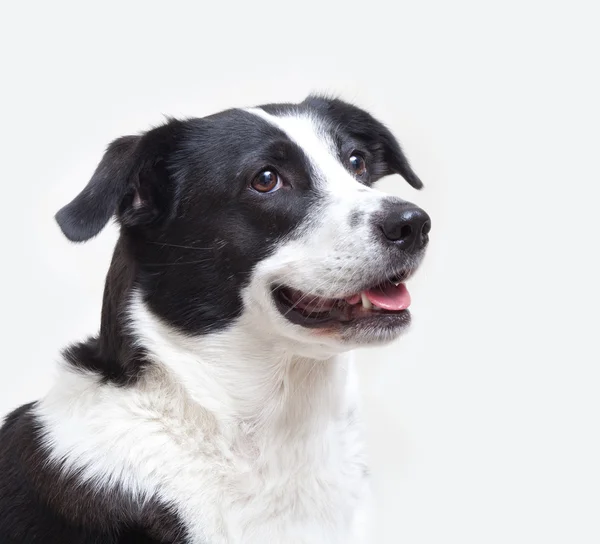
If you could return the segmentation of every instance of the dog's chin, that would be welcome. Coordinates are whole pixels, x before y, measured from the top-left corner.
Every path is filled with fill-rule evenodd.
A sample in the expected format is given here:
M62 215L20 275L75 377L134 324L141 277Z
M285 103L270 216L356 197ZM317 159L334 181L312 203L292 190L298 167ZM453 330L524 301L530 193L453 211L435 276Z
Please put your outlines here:
M337 334L341 341L349 347L371 345L379 345L386 344L400 337L408 328L411 322L411 315L408 309L393 315L386 315L378 317L374 319L362 319L346 325L336 331L332 330L332 334Z
M288 321L307 330L311 335L322 339L336 340L348 347L375 344L383 344L398 338L410 325L411 317L408 307L410 303L410 296L404 284L393 278L351 295L329 298L320 297L286 287L280 287L273 290L273 300L280 315Z

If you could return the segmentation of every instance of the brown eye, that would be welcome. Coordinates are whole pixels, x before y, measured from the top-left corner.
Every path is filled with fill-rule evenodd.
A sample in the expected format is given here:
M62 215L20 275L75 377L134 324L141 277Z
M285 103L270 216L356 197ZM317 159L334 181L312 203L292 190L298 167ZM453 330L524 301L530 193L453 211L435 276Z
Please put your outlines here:
M266 170L259 173L252 181L251 185L253 189L257 191L262 193L266 193L274 191L281 187L281 181L277 173L271 170Z
M366 172L366 163L364 157L358 153L354 152L349 159L350 168L356 175L360 176Z

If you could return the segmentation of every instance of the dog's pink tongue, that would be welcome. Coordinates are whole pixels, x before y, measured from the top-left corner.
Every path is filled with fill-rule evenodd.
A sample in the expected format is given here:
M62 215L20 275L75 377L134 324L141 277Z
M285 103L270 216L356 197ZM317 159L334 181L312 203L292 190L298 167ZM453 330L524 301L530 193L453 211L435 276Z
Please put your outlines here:
M401 283L397 286L391 283L387 283L374 289L366 290L365 294L369 301L375 306L382 309L396 311L403 310L409 307L411 302L411 297L405 285Z

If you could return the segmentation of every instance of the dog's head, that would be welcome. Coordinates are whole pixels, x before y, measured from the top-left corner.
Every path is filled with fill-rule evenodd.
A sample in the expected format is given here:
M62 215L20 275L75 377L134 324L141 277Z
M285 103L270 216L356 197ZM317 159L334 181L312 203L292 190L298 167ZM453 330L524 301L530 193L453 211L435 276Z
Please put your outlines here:
M386 175L399 174L417 190L422 186L390 131L366 112L340 100L312 96L299 105L269 105L247 110L234 109L201 119L174 120L138 136L125 136L112 143L87 186L73 201L58 212L57 221L68 239L82 242L96 235L114 214L118 219L135 287L152 313L188 335L206 334L241 323L259 337L284 339L294 349L302 351L318 344L334 351L393 339L408 325L410 297L403 282L416 270L427 245L431 219L415 205L372 189L373 183Z

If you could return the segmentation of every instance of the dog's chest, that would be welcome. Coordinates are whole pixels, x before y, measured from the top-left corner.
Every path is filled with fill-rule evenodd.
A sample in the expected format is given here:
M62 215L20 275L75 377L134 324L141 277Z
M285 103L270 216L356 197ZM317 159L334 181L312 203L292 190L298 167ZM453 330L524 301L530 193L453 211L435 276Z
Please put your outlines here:
M298 434L282 432L258 439L251 434L240 432L233 443L216 434L211 442L204 440L202 450L195 453L184 447L175 457L188 459L183 470L177 466L172 477L165 474L161 480L165 482L164 493L175 503L194 542L252 543L279 542L303 544L325 542L333 544L354 542L354 521L363 505L367 489L365 465L360 437L351 420L329 422L320 429L305 429Z
M271 425L260 428L234 420L218 421L212 413L187 403L166 399L181 399L174 391L148 395L141 389L129 391L103 386L91 386L85 377L73 376L63 382L64 389L43 402L38 413L45 427L54 458L64 460L65 464L103 492L115 485L138 498L153 498L171 508L180 520L193 544L262 544L266 542L293 544L355 544L356 524L368 492L362 442L353 402L343 403L344 409L315 418L291 416L278 419Z

